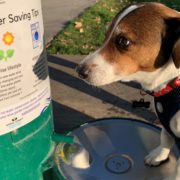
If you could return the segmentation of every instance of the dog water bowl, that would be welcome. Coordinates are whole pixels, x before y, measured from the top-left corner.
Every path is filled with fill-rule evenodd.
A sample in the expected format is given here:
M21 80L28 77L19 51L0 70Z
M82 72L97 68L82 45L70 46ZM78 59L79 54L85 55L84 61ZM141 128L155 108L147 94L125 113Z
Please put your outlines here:
M106 119L86 124L72 131L70 135L76 136L79 140L81 144L85 147L90 154L91 158L91 162L90 167L85 169L81 169L75 168L68 164L64 163L62 159L56 155L58 157L57 164L59 172L65 179L72 180L147 180L151 178L155 178L157 180L161 180L166 177L172 173L175 167L177 158L179 155L178 149L174 147L171 153L169 160L157 167L149 167L144 164L144 157L153 149L159 145L160 133L160 129L156 127L141 121L134 120L128 119Z

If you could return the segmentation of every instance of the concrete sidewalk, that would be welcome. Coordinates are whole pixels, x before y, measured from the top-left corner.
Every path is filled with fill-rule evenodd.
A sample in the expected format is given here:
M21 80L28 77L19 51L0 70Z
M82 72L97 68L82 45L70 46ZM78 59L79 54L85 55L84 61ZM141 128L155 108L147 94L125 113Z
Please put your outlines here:
M67 23L76 17L81 13L87 8L90 6L91 6L97 1L95 0L42 0L43 13L45 30L46 43L50 41L55 35L67 25Z

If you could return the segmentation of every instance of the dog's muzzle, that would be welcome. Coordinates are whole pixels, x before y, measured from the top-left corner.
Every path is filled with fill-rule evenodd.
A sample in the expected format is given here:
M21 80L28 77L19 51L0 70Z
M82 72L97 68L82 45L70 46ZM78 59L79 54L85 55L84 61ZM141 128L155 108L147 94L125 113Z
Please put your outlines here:
M88 77L89 71L87 66L82 64L81 64L76 67L76 71L81 79L87 79Z

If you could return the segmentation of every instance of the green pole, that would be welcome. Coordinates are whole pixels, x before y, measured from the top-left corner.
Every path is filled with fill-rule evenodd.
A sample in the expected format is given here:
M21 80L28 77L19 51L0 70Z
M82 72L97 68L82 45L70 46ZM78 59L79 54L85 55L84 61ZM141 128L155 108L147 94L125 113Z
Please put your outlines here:
M0 162L1 166L0 171L0 180L39 180L43 179L43 172L53 166L53 157L52 159L55 144L52 140L53 128L53 124L50 87L49 79L47 69L47 64L44 43L44 31L42 17L41 0L2 0L0 4L1 17L0 18L0 72L0 143Z

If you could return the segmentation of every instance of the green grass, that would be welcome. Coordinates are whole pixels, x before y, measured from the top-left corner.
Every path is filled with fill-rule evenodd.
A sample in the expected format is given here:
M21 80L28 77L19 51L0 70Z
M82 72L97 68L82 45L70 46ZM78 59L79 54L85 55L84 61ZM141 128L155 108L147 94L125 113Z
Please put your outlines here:
M70 23L67 28L66 28L62 31L56 35L56 36L51 43L49 48L48 49L48 53L54 54L58 53L65 54L87 54L92 51L93 51L99 47L102 43L104 39L104 35L106 30L106 26L123 6L129 2L124 0L121 4L119 0L101 0L92 7L88 9L80 16L71 22ZM83 23L81 28L76 28L75 26L75 22L79 22ZM84 32L79 32L82 31Z
M71 22L69 24L64 30L60 32L55 36L47 50L49 54L58 54L56 53L65 54L69 54L74 55L79 54L83 55L88 54L93 51L94 51L103 43L105 35L106 27L108 24L119 11L123 7L131 2L131 0L99 0L96 4L85 11L82 15L75 19ZM180 7L180 1L178 0L171 1L167 0L162 0L161 2L165 3L170 6L175 8ZM137 0L140 2L149 1L147 0ZM80 24L78 25L80 26L76 27L76 23Z

